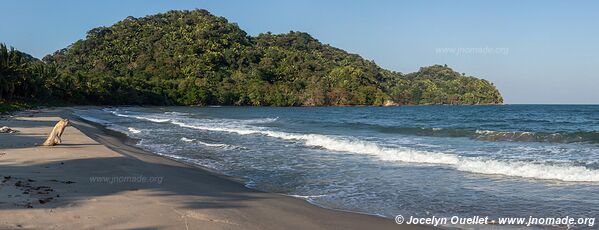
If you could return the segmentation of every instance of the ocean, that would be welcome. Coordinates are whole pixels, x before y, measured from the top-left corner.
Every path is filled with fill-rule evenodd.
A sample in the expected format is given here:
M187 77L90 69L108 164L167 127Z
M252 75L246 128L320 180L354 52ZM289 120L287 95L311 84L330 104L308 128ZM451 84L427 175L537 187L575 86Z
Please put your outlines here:
M554 217L599 218L599 105L499 105L494 106L412 106L390 107L300 107L288 108L266 107L140 107L76 108L74 113L84 119L104 125L138 140L138 146L151 152L202 166L227 175L241 178L247 187L298 197L320 206L393 218L397 215L418 217L487 216L491 218L512 217Z

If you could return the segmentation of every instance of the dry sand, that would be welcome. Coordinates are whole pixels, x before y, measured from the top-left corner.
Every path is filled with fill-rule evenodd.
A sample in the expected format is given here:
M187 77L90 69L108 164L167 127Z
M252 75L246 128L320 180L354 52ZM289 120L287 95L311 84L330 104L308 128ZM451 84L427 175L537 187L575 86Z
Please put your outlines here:
M232 179L195 167L145 152L131 145L123 136L73 117L67 107L37 111L24 111L13 117L0 120L0 126L8 126L20 132L9 134L0 132L0 229L237 229L429 229L429 227L398 225L391 220L367 215L324 209L295 198L248 189ZM38 147L60 117L72 119L72 126L67 128L63 136L63 144L55 147ZM152 180L144 183L140 179Z

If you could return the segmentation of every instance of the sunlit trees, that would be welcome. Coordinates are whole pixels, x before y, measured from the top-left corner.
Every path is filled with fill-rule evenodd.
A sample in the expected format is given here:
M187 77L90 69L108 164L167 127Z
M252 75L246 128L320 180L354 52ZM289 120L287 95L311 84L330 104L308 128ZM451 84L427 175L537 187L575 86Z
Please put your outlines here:
M373 62L329 45L323 44L308 34L294 31L284 34L264 33L254 37L248 35L236 25L221 17L217 17L204 10L175 11L139 18L129 17L109 27L101 27L90 30L85 39L77 41L68 47L45 57L42 62L5 46L0 46L0 99L25 98L52 99L81 104L115 104L201 105L306 106L341 105L382 105L391 102L402 104L483 104L502 103L501 96L495 87L487 81L462 75L445 66L437 65L421 68L418 72L407 74L382 69Z

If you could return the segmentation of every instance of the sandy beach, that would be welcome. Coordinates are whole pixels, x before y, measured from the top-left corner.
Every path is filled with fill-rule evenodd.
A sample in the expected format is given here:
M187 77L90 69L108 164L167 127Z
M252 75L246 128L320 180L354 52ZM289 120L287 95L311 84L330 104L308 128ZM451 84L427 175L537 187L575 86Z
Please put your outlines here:
M0 126L7 126L19 131L15 133L0 133L0 229L170 229L429 229L424 226L396 225L393 220L367 215L324 209L295 198L248 189L234 179L219 175L200 168L148 153L132 145L132 141L119 134L85 122L73 116L68 108L21 112L12 117L6 117L0 120ZM54 124L61 118L68 118L72 122L63 135L63 144L53 147L39 147Z

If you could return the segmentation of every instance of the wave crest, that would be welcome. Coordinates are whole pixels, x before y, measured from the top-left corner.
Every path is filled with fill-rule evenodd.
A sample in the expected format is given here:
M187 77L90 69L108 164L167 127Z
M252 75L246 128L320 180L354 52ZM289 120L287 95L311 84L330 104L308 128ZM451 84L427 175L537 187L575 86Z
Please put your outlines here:
M128 131L134 134L137 134L143 132L140 130L132 127L128 127Z
M422 136L449 137L464 137L484 141L503 141L526 142L538 142L561 143L599 143L599 132L595 131L585 132L586 131L574 132L536 132L514 131L482 130L456 129L452 128L429 128L407 127L382 127L378 126L377 129L386 133L395 133Z
M298 134L275 131L244 128L210 127L211 126L194 125L178 121L174 121L171 123L184 127L211 131L228 132L243 135L258 134L285 140L299 141L303 142L306 146L317 147L329 150L336 151L370 155L378 158L384 161L396 161L410 163L446 165L461 171L483 174L501 175L528 178L577 182L599 182L599 171L580 166L566 165L555 165L517 161L503 161L479 158L465 157L454 154L435 152L420 151L407 148L395 147L394 148L382 147L375 143L341 137L330 136L318 134Z
M109 110L105 109L105 111L109 112L116 116L122 117L133 118L137 119L150 121L160 123L168 122L172 120L170 119L157 116L148 116L136 115L132 115L116 112L119 110Z
M302 142L305 146L316 147L338 152L369 155L384 161L444 165L465 172L500 175L537 179L556 180L575 182L599 182L599 170L595 170L584 167L565 164L556 165L546 162L537 163L513 160L498 160L473 157L465 157L450 153L422 151L400 147L384 147L372 142L346 137L317 134L300 134L269 130L246 126L260 120L247 120L233 122L222 120L216 123L204 122L199 122L190 118L186 119L138 116L114 113L118 115L155 122L169 122L180 127L210 131L235 133L241 135L262 135L285 140ZM458 130L457 132L450 130L451 135L464 136L465 133L473 137L482 139L495 140L529 141L531 136L535 137L536 133L525 133L509 134L499 131L487 131L483 130L471 131ZM447 132L447 129L436 128L424 131L428 132ZM223 144L203 143L207 146L226 148ZM276 121L276 119L262 120L266 122Z

